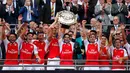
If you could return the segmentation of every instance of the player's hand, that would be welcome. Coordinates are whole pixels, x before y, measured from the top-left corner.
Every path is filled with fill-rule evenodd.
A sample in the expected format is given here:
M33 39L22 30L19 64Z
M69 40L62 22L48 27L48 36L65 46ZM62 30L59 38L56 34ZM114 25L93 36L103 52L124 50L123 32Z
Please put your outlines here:
M41 59L39 58L37 58L37 62L40 63L41 61Z
M123 62L123 58L119 58L118 61L120 64Z
M111 28L110 34L113 34L115 30L113 29L115 28Z
M21 21L23 18L21 14L18 16L18 20Z
M87 22L86 20L82 20L82 24L84 27Z
M123 24L120 25L120 26L122 30L124 30L126 26Z

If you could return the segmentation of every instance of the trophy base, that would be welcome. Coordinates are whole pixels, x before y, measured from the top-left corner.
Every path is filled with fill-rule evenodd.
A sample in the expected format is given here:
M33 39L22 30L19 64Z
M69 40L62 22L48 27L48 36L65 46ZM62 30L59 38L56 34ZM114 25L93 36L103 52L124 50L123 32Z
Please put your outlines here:
M61 28L64 28L69 29L70 27L70 26L62 24Z

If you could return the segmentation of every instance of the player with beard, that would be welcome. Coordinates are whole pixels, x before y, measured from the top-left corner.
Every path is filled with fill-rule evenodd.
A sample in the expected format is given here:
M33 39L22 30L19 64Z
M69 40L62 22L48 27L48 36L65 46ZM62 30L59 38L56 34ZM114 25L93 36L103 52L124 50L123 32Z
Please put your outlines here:
M32 62L33 53L36 57L38 62L40 63L41 61L40 56L39 58L37 47L34 45L32 39L33 41L33 33L29 32L28 32L26 36L26 39L28 40L24 40L22 43L22 45L20 49L20 60L21 60L19 64L20 65L32 65L32 64L33 60ZM32 70L32 67L19 67L18 70Z
M17 67L14 66L18 66L19 62L18 60L19 50L20 45L22 41L21 37L22 39L22 34L20 35L18 39L17 40L17 35L16 34L11 32L6 38L5 31L6 29L4 28L8 26L4 23L3 24L3 29L2 33L4 34L2 34L5 47L6 51L6 59L4 63L4 65L7 65L12 66L14 67L10 67L6 66L8 67L3 67L2 70L17 70Z
M37 46L38 54L41 60L41 62L37 62L36 60L32 63L35 65L44 65L45 62L44 59L47 49L48 45L48 42L44 40L44 33L43 32L39 32L38 35L38 40L35 40L33 43ZM34 67L34 70L44 70L46 68L42 67ZM36 56L34 56L34 59L36 59Z
M114 44L113 45L115 46L112 46L112 33L113 35L114 30L111 30L111 32L109 38L109 44L111 45L110 49L111 47L112 53L112 61L113 59L112 66L113 64L112 69L113 70L125 70L125 66L123 65L125 65L125 61L128 60L128 55L125 49L121 48L121 40L120 39L116 39L114 40ZM121 65L119 66L113 66L115 65Z

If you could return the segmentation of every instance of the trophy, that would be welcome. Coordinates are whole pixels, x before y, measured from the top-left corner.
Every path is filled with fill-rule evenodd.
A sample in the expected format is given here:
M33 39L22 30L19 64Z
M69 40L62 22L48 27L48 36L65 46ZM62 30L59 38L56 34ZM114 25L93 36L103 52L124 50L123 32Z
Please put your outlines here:
M64 10L59 12L58 13L58 22L60 22L61 23L63 28L67 28L71 25L77 23L77 17L74 13L69 11Z

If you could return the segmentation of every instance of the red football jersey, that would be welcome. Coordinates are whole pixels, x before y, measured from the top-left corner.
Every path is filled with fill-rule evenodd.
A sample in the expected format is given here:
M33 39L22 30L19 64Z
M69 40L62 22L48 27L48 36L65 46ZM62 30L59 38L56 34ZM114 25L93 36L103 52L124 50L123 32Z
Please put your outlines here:
M100 60L109 60L109 56L107 55L107 51L108 52L106 47L105 47L103 48L102 49L102 53L100 55ZM100 65L109 65L109 61L100 61L100 63L99 61Z
M122 65L122 66L112 66L112 69L124 69L126 67L123 66L124 64L124 62L120 63L118 61L114 61L122 57L124 57L124 50L122 49L114 49L113 51L113 55L112 60L114 60L112 63L112 65Z
M46 52L45 51L45 47L46 43L43 41L44 42L37 41L32 42L37 46L38 54L41 60L43 60L38 64L43 64L44 63L44 59ZM35 61L32 63L37 64L37 62ZM35 55L33 59L36 59Z
M48 48L49 52L48 54L48 58L52 58L59 57L59 48L58 39L54 38L56 39L51 39L51 41Z
M94 60L92 61L86 61L86 65L99 65L99 62L97 61L93 61L95 60L99 60L99 55L98 48L98 44L88 44L86 52L86 60Z
M23 41L22 46L20 53L20 59L23 60L19 63L26 64L32 64L32 60L31 60L33 55L34 49L34 45L29 43L24 42Z
M12 43L8 43L7 46L6 57L5 64L8 65L18 65L18 43L16 42Z
M71 60L73 60L73 54L72 44L68 43L70 44L62 44L62 49L60 55L60 59L63 60L70 60L70 61L60 61L60 65L73 65L73 61L72 62Z

